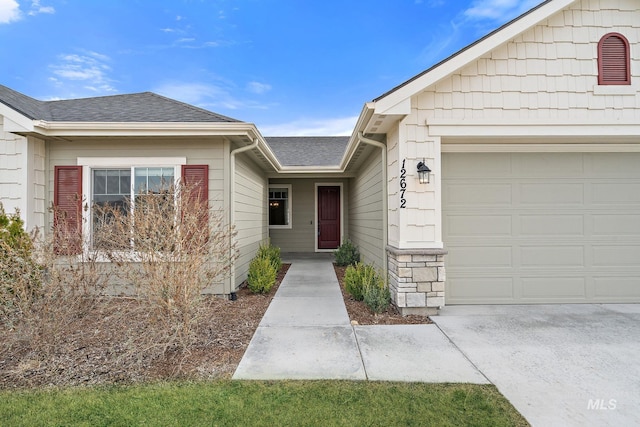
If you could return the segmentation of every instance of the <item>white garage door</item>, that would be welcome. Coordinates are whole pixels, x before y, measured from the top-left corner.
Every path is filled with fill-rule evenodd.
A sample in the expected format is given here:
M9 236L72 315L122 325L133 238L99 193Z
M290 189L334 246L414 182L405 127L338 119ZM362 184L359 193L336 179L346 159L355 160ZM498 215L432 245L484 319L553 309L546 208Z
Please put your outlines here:
M449 254L446 259L447 277L446 304L600 302L640 302L640 153L578 153L516 154L512 153L466 154L443 154L443 239Z

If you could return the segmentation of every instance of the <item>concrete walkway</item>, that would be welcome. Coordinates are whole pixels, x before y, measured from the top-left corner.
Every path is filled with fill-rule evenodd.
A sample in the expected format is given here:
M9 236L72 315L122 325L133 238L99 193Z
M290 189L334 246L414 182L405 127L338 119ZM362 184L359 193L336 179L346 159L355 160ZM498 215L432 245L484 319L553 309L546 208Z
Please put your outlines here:
M255 333L234 375L233 379L258 379L265 380L288 379L326 379L488 383L487 379L476 369L435 325L351 326L330 258L298 257L287 261L292 264Z

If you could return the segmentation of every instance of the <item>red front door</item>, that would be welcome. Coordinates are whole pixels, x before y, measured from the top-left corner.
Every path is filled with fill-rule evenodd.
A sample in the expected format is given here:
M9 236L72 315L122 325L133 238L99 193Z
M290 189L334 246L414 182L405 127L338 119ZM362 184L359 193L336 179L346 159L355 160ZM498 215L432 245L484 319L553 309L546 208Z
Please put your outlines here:
M318 249L336 249L340 244L340 186L323 186L318 188Z

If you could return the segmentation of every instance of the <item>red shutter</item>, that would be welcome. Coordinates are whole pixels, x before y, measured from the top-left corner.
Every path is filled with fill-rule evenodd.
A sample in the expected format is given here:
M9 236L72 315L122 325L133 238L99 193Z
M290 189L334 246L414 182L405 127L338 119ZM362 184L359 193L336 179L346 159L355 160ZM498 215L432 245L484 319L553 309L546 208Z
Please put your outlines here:
M82 216L81 212L82 206L82 166L56 166L54 169L54 222L55 250L57 254L66 255L79 254L81 251Z
M189 190L189 199L186 206L191 206L202 209L200 221L201 229L204 230L208 227L208 173L209 165L182 165L182 179L183 183Z
M599 76L598 83L601 85L627 85L631 84L630 73L630 65L629 44L625 37L617 33L610 33L602 37L598 45L598 68Z

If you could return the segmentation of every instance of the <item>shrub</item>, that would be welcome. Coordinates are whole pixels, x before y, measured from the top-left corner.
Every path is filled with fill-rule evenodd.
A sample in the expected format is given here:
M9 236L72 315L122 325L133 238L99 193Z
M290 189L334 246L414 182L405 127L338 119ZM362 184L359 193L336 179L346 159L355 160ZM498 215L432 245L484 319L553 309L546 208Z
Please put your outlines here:
M9 312L23 312L30 307L40 290L42 283L42 268L35 261L33 255L33 242L31 236L24 230L24 224L17 209L14 214L8 215L0 203L0 313L9 314Z
M354 265L360 261L360 254L358 249L349 239L345 239L341 245L334 252L335 261L338 266L343 266Z
M256 257L259 258L265 258L269 259L274 268L276 272L279 272L282 266L281 256L281 252L279 247L274 246L270 244L264 245L260 244Z
M355 300L360 301L364 300L365 289L378 279L378 276L373 265L370 265L359 262L357 264L349 266L345 272L344 280L345 282L345 289Z
M374 266L358 262L355 266L351 265L346 269L344 279L345 289L356 301L362 301L375 313L379 313L385 310L388 306L390 302L390 295L389 290L385 283L376 270Z
M254 293L268 293L275 283L277 275L277 271L269 258L265 257L255 257L250 263L247 281L249 289Z
M376 280L371 281L365 288L363 302L375 313L380 313L386 310L390 303L390 294L389 289L382 278L376 275Z

